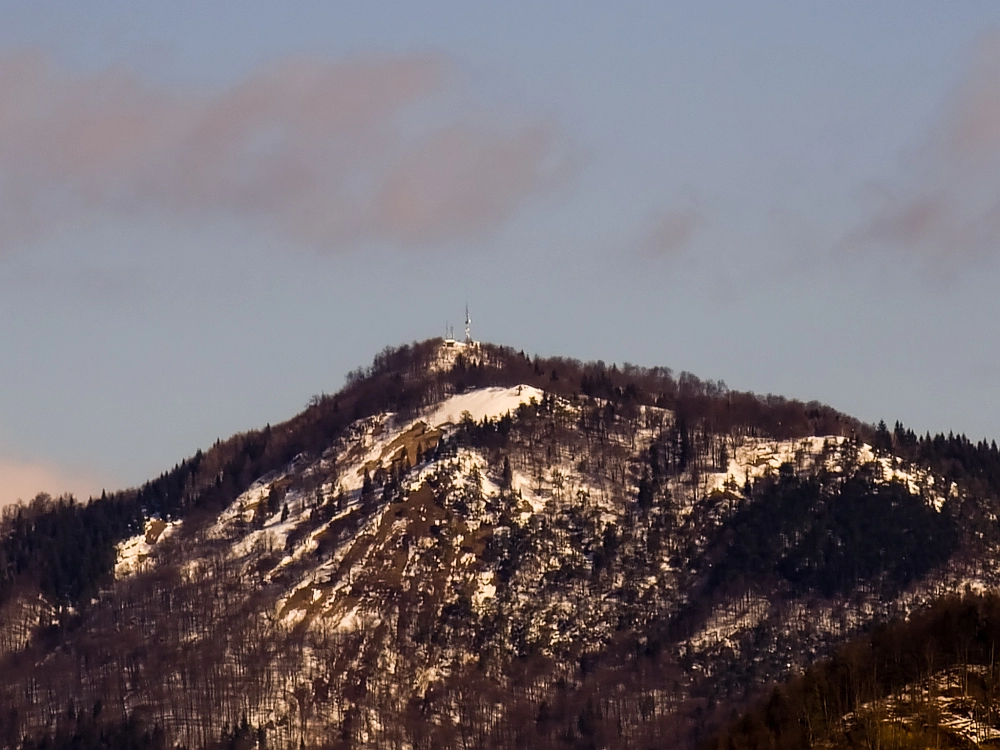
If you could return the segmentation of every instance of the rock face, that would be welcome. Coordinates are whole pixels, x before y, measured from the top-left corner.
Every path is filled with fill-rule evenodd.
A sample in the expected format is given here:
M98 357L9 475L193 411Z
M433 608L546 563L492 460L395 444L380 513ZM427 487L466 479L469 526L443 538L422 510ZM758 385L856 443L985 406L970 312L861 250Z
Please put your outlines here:
M461 345L430 347L403 368L386 352L370 372L354 374L345 392L313 406L332 410L365 382L407 394L396 409L361 409L330 441L253 480L222 508L151 519L136 537L119 540L114 578L54 636L29 645L5 616L2 699L16 709L18 733L48 731L69 704L133 715L162 728L169 739L195 748L217 741L223 729L248 724L269 747L323 746L389 748L636 747L693 745L766 686L809 663L873 622L899 616L947 591L996 583L995 505L985 487L947 478L934 464L878 443L873 430L820 407L738 394L662 370L620 370L562 360L539 362L487 344L464 351Z

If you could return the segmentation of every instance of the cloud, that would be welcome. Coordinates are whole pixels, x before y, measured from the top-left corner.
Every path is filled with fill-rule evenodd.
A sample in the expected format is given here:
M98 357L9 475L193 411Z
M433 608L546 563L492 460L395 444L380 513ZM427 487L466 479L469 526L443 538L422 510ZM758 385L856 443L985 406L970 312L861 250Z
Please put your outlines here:
M703 223L703 218L700 212L693 208L679 208L661 212L649 223L639 248L642 254L652 257L672 257L681 253L688 245Z
M222 90L160 85L121 68L84 75L63 70L39 53L23 52L0 57L0 251L29 244L54 228L123 217L152 215L187 222L235 221L329 252L358 241L445 242L492 230L535 192L546 189L559 173L564 145L557 127L534 122L488 127L456 102L453 72L447 61L432 55L330 62L312 58L271 63ZM426 124L449 113L452 120L436 125Z
M876 192L865 223L848 240L853 250L887 250L913 257L928 267L939 271L952 272L958 267L994 259L1000 255L1000 34L993 34L983 40L967 73L951 99L940 125L927 139L916 155L909 171L893 184L884 186Z
M102 490L102 484L98 478L83 472L68 471L42 462L21 462L0 457L0 507L20 500L28 501L42 491L54 496L69 493L84 500Z
M370 223L401 241L410 238L430 241L446 227L449 234L466 235L497 225L518 205L520 197L556 182L567 165L564 160L551 158L556 151L559 134L552 125L534 125L511 133L493 132L486 128L453 127L436 134L418 149L407 155L387 176L374 202Z

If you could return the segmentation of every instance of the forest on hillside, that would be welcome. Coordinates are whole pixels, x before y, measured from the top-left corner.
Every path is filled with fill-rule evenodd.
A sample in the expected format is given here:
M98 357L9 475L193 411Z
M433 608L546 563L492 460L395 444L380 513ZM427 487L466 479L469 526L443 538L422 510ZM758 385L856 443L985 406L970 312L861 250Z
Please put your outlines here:
M959 705L970 726L985 736L1000 734L1000 665L995 658L1000 641L1000 599L996 595L966 596L947 598L903 623L888 624L844 646L834 654L773 691L749 711L704 744L705 750L799 750L809 748L883 748L887 750L907 750L911 748L962 748L968 745L941 706ZM99 703L87 708L69 707L53 732L23 741L22 750L163 750L168 746L162 728L134 713L117 722L102 721L103 705ZM232 727L223 725L217 737L205 745L212 750L262 750L267 747L267 733L243 720ZM576 720L581 737L596 729L600 718L592 701ZM534 724L545 724L555 719L547 704L534 719ZM933 677L945 674L956 678L943 683ZM9 733L4 739L14 745Z
M822 405L728 391L725 386L684 373L675 378L668 368L608 367L601 362L584 364L567 358L532 358L508 348L486 345L482 364L468 364L461 360L451 370L433 371L429 366L442 343L437 339L383 350L369 366L349 373L346 386L336 394L314 396L304 411L283 424L245 432L200 451L141 487L102 495L87 502L42 496L4 509L0 525L0 608L16 591L37 590L55 605L85 602L107 580L114 563L114 544L138 531L144 518L156 516L166 519L219 512L259 477L281 468L297 456L320 453L352 422L382 411L410 413L451 393L476 387L527 384L563 396L584 395L603 399L614 405L650 404L678 410L688 420L709 425L718 432L737 427L757 434L778 437L812 434L865 433L864 426Z
M664 370L534 358L500 347L484 347L484 356L443 370L430 367L438 341L386 350L335 395L321 395L291 421L219 442L138 489L104 495L87 503L45 498L6 511L0 527L0 633L12 633L0 647L0 746L160 748L178 743L189 747L472 748L644 748L703 741L783 669L785 655L727 654L711 679L698 677L701 666L676 648L720 607L735 607L762 591L784 598L891 597L973 545L996 541L989 519L1000 491L998 448L957 436L918 437L900 425L869 427L820 405L732 392L721 385ZM200 532L255 479L323 455L354 422L384 411L408 415L448 395L483 386L535 385L547 395L507 417L463 422L448 436L367 477L356 504L346 509L344 496L320 492L321 479L296 475L266 497L269 514L294 501L306 518L299 535L324 527L322 542L297 564L304 568L330 562L337 550L358 542L364 520L383 507L407 524L405 535L385 538L387 561L398 559L389 543L411 550L427 581L458 550L480 557L504 589L533 592L534 602L502 599L485 615L475 613L466 594L413 585L379 568L350 580L352 596L374 598L389 616L349 632L288 626L259 613L273 610L282 580L269 574L285 550L256 546L237 562L228 553L237 537L209 539ZM702 498L699 477L724 466L741 440L844 435L846 455L868 440L880 454L924 465L971 490L939 513L899 483L881 481L863 467L847 465L840 475L786 465L778 474ZM185 520L185 532L169 540L153 570L110 586L115 546L151 516ZM483 454L498 496L432 474L426 496L404 492L405 477L435 461L448 466L465 448ZM567 462L605 490L617 519L609 525L588 499L562 492L551 471ZM514 472L545 484L554 501L529 524L518 522ZM568 603L546 641L526 627L526 615L552 600ZM414 689L433 660L455 653L473 654L422 693ZM11 626L40 595L44 626L26 634ZM485 524L480 538L457 540L472 516ZM717 741L742 748L741 734ZM692 593L684 602L675 597L679 584ZM279 718L258 721L264 707Z
M775 689L748 712L706 744L706 750L787 750L818 747L841 748L883 748L893 750L970 747L960 728L985 738L991 747L1000 735L1000 666L996 658L1000 647L1000 598L995 594L948 597L905 621L884 625L839 649L836 654Z

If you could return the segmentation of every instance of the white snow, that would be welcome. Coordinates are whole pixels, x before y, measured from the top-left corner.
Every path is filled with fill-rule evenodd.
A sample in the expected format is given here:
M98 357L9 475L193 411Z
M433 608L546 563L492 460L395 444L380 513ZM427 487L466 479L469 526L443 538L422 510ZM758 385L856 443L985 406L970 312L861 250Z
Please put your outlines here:
M528 385L520 385L510 388L492 387L480 389L453 396L436 406L426 415L426 421L433 427L460 423L466 413L476 422L480 422L484 419L497 419L508 413L513 414L521 404L527 404L533 399L539 403L544 395L543 391Z
M493 581L494 577L493 571L483 571L479 575L478 587L472 598L473 605L478 610L482 610L486 600L495 598L497 590L496 586Z
M348 444L362 447L364 452L351 460L351 465L343 474L340 481L341 488L348 492L362 488L365 467L381 463L391 458L390 449L398 438L422 424L429 430L442 429L459 424L466 414L475 421L480 422L484 419L497 419L509 413L514 414L520 405L542 400L544 392L527 384L508 388L494 387L483 388L452 396L424 411L419 417L401 424L393 424L393 414L383 414L355 424L352 428Z
M117 558L114 571L115 579L121 579L140 572L145 566L145 562L149 557L155 545L170 536L180 525L180 521L165 523L155 518L147 521L143 532L121 542L117 546ZM162 523L162 528L157 529Z
M770 610L770 601L761 597L754 597L744 601L727 603L716 608L700 632L691 638L688 645L697 652L716 646L724 646L738 650L738 641L740 634L756 626L768 617Z
M764 476L776 474L783 464L792 464L797 472L817 468L821 465L832 473L841 473L847 447L847 439L838 435L784 440L746 438L737 445L725 471L706 473L703 480L704 494L738 490L747 479L755 480ZM923 497L939 512L948 496L957 496L958 490L954 482L943 495L943 483L936 483L933 475L925 469L903 465L901 461L891 456L878 456L869 444L862 444L857 448L856 463L860 466L873 464L877 477L883 482L897 481L905 485L910 493Z

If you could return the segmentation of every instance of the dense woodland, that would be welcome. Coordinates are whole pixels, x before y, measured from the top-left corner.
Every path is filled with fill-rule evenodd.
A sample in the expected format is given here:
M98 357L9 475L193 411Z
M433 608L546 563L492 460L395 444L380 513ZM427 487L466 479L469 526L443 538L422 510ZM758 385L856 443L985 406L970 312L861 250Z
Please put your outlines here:
M934 676L952 671L959 677L950 693L959 694L964 711L984 729L1000 725L1000 667L995 656L1000 645L1000 599L996 595L968 596L946 598L905 622L888 624L838 649L836 653L767 695L746 714L705 743L705 750L796 750L813 747L902 749L967 746L947 724L937 702L946 692L934 689ZM167 745L164 730L133 713L116 722L101 722L102 705L98 703L84 710L70 705L54 733L24 739L22 750L163 750ZM218 737L205 745L214 750L250 750L267 747L267 733L243 720L231 727L223 725ZM578 738L596 735L603 721L596 704L591 699L575 719ZM538 728L557 720L561 706L543 704L532 722ZM906 710L890 712L888 698L896 695Z
M50 608L28 646L0 650L0 746L33 748L292 747L307 742L331 747L496 748L638 748L697 745L785 670L786 654L763 643L719 655L713 674L677 647L720 608L749 606L759 593L791 601L893 596L956 557L997 541L989 520L1000 495L1000 451L956 436L918 437L903 427L867 426L819 404L735 392L685 373L527 356L506 348L485 346L481 362L458 361L445 371L429 367L440 340L385 350L336 394L318 396L294 419L219 442L142 487L82 502L44 498L6 510L0 528L0 619L40 593ZM533 592L529 599L501 596L486 616L475 615L467 595L432 586L431 593L379 568L351 581L356 597L371 596L388 615L379 625L345 634L286 627L258 616L272 606L281 581L264 575L280 557L278 549L254 548L250 567L234 565L221 539L215 552L197 532L259 477L322 454L357 420L385 411L407 415L448 395L479 386L532 384L551 395L508 418L463 423L452 436L416 453L415 462L376 472L366 481L356 510L341 517L345 498L325 496L304 479L271 493L267 505L272 514L293 496L310 505L302 534L338 518L302 566L319 565L358 535L367 514L387 505L408 522L404 536L380 540L392 561L393 545L422 550L413 563L429 578L456 554L450 545L472 515L485 523L477 554L504 590ZM869 441L880 454L927 466L969 491L939 513L898 483L881 483L857 466L836 476L788 465L776 476L700 498L698 477L723 465L742 438L847 435L848 447ZM144 576L110 587L116 545L153 516L185 520L186 534L171 541L166 561ZM454 487L445 474L429 479L430 497L405 497L402 478L432 461L446 463L464 447L481 451L502 494L491 500L474 487ZM515 521L518 500L509 483L513 472L536 478L554 502L528 526ZM618 517L609 525L589 499L564 492L551 469L570 459ZM422 694L398 686L417 684L427 663L456 652L476 654ZM247 717L279 700L298 707L279 721L253 723ZM762 739L746 740L736 729L719 739L720 747L771 747ZM190 571L179 564L197 549L205 563ZM524 627L534 617L551 625L545 636ZM387 650L396 656L392 674L383 665ZM553 601L567 602L568 612L545 608ZM828 650L837 644L815 642L808 648ZM562 410L556 396L578 408ZM752 638L774 637L758 627Z
M800 477L790 472L783 476L762 482L751 490L749 501L724 523L724 529L701 563L710 568L710 586L744 586L777 575L797 592L816 591L826 596L847 595L864 587L877 586L889 597L949 559L957 546L957 528L949 506L942 515L897 483L879 485L858 474L843 482L821 477Z
M837 653L769 694L763 701L705 745L713 750L798 749L816 747L894 749L968 746L944 722L939 698L960 697L964 714L983 728L1000 725L1000 666L996 658L1000 642L1000 599L995 595L946 598L907 621L880 626L870 634L840 648ZM934 687L933 676L958 668L959 684L950 697ZM897 696L905 710L888 712L887 698Z

